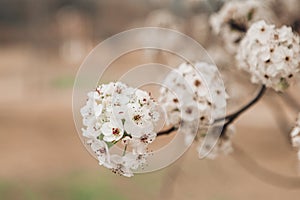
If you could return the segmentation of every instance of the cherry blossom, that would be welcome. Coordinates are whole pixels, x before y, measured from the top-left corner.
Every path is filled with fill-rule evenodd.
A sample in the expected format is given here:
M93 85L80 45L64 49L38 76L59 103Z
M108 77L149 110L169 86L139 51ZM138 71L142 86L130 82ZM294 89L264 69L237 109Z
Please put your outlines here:
M263 21L258 21L251 26L241 43L238 52L236 56L238 67L250 73L252 82L263 84L277 91L283 91L289 86L293 78L300 69L300 41L299 36L293 33L291 27L283 26L280 28L276 28L275 25L270 25Z
M199 142L199 146L201 146L205 143L204 139L207 135L206 131L210 126L214 126L213 124L216 118L225 116L226 100L227 94L222 83L218 80L218 76L216 66L202 62L196 62L195 64L183 63L176 69L170 72L168 76L165 79L165 87L161 88L159 102L165 110L167 117L167 125L178 127L178 134L184 134L185 144L188 145L192 143L196 135L201 135L203 133L201 137L198 136ZM216 148L220 149L218 144ZM216 141L219 138L215 138Z
M82 135L87 139L86 143L90 145L91 149L95 154L98 159L99 164L118 174L129 177L133 175L134 170L142 167L146 162L148 145L154 141L156 137L155 127L160 118L160 114L157 110L157 105L147 92L138 89L132 88L120 82L112 83L99 85L95 90L88 93L88 98L85 105L81 108L81 114L83 118L83 124L85 128L82 129ZM111 153L110 148L120 142L124 148L122 155Z

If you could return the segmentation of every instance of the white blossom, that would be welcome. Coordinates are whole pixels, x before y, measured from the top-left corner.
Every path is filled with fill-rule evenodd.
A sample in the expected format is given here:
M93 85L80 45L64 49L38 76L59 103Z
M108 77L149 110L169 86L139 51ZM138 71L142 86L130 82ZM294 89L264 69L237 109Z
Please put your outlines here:
M142 154L144 153L144 149L155 140L156 136L156 133L154 132L148 132L150 133L145 133L140 136L141 137L136 137L130 140L131 146L134 147L133 150L134 148L133 152L138 154Z
M125 156L113 155L111 157L111 169L113 173L114 173L128 177L134 176L133 175L133 173L130 168L130 164L132 160Z
M88 93L88 98L85 105L81 108L81 114L83 118L83 125L82 134L87 140L87 142L97 157L100 165L110 169L115 173L128 177L133 176L133 170L137 169L146 163L147 151L148 145L154 141L156 137L156 133L154 132L156 124L160 118L160 114L157 110L157 105L147 92L129 87L122 83L118 82L114 83L100 85L95 90ZM110 152L110 148L118 142L120 142L124 148L123 155L113 154Z
M238 66L242 69L250 73L252 82L263 84L276 90L277 91L282 91L288 87L292 79L300 69L300 49L299 36L293 33L291 28L283 25L281 28L277 28L273 25L269 25L264 21L258 21L251 26L241 43L236 57Z
M299 112L298 117L296 121L295 126L292 130L290 134L291 138L292 145L297 149L298 153L297 156L298 154L298 158L300 161L300 114Z
M167 117L167 125L173 125L178 126L181 121L187 121L200 120L201 125L209 125L217 115L223 114L226 106L226 99L227 95L222 84L218 79L217 70L216 66L202 62L198 62L193 65L188 63L183 63L176 69L170 72L168 76L165 79L164 83L165 87L161 88L159 101L166 113Z
M164 85L160 92L159 102L166 113L166 124L178 127L178 132L185 135L185 144L191 144L193 141L198 131L205 129L213 124L214 120L219 117L223 117L225 114L227 93L226 93L222 82L218 79L217 66L202 62L198 62L193 65L188 63L183 63L176 69L170 72L168 76L165 78Z
M107 168L110 168L112 171L114 173L128 177L132 177L133 175L132 169L136 169L146 164L147 160L146 161L147 154L140 154L128 153L124 156L114 155L111 156L111 165Z
M91 146L92 152L93 150L96 154L100 165L110 165L110 157L107 144L103 141L102 141L95 139L96 140L91 140L88 142Z
M265 5L264 1L256 0L251 0L239 1L235 0L233 1L227 1L218 13L213 14L210 19L210 23L213 30L222 40L224 44L227 51L233 54L237 52L238 45L244 36L248 29L252 23L258 20L264 19L270 21L274 18L273 14L269 8Z
M102 134L104 135L103 140L107 142L111 142L120 140L123 136L124 135L124 131L123 129L119 127L118 123L114 122L116 121L111 121L103 124L100 130L101 130Z

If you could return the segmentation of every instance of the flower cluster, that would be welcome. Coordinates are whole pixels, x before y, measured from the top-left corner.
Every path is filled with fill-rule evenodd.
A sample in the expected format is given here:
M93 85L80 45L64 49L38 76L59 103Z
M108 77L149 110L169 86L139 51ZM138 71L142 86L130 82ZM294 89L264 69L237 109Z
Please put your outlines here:
M87 144L91 145L91 149L96 154L100 164L110 169L115 173L129 177L133 175L132 170L135 170L143 166L146 162L146 158L148 154L147 149L148 144L152 143L156 136L155 127L159 119L160 115L157 109L157 105L147 92L137 89L131 88L122 83L118 82L115 83L111 82L111 83L98 86L95 90L88 93L88 98L85 106L81 110L81 114L83 118L83 125L86 127L82 130L84 138L87 138ZM122 155L110 153L110 148L118 143L124 147L124 151ZM130 148L130 152L126 151Z
M215 34L219 35L224 43L226 50L232 54L236 53L239 44L242 39L250 26L254 22L263 19L267 19L271 20L273 18L271 10L266 7L262 1L252 0L246 1L227 1L220 11L217 13L212 15L210 19L210 23L213 30Z
M291 138L291 140L293 147L297 148L298 152L298 158L300 161L300 114L299 112L298 117L296 121L295 127L293 129L290 134Z
M160 95L159 102L165 111L167 120L167 125L171 125L180 128L177 130L185 135L185 144L191 144L199 130L206 130L211 125L217 117L221 117L225 114L226 100L227 95L223 86L223 82L218 81L217 66L202 62L198 62L193 65L188 63L183 63L176 69L169 73L164 82L164 87L160 91ZM202 140L206 135L205 134L201 135Z
M241 43L236 58L237 58L238 66L251 74L251 79L253 83L261 83L278 91L281 91L285 89L289 86L291 80L300 69L300 51L299 36L293 33L291 28L283 25L281 28L277 28L273 25L269 25L264 21L258 21L251 26Z
M184 63L174 70L169 73L164 82L164 87L161 88L159 102L165 110L167 115L167 125L172 125L179 126L181 121L191 121L200 119L200 125L209 125L213 122L212 113L219 116L219 112L224 111L226 104L225 98L226 94L223 85L218 84L221 82L215 80L218 78L216 66L202 62L198 62L194 64Z

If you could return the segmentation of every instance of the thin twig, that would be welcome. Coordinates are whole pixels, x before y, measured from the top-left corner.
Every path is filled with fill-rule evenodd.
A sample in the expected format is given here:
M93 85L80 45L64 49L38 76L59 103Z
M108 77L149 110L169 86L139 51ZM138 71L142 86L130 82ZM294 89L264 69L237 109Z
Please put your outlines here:
M238 118L238 116L244 112L256 103L264 94L266 90L266 87L263 85L262 85L257 95L249 102L239 110L234 113L227 116L226 117L215 120L215 122L217 122L223 120L228 120L224 125L222 130L220 136L225 136L227 129L230 124L234 122L234 120Z

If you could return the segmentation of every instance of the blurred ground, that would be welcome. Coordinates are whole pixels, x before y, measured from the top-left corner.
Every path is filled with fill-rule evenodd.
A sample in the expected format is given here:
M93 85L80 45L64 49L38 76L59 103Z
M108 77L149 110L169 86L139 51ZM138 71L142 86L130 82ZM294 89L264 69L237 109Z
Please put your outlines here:
M296 115L296 110L291 110L283 106L281 100L279 105L272 103L275 97L269 92L263 101L247 112L237 121L237 133L234 138L235 152L227 157L221 157L214 161L197 159L195 146L191 147L178 161L169 167L153 173L138 175L130 179L117 176L97 164L96 160L90 156L81 143L75 128L72 116L72 87L77 70L85 55L104 38L132 26L132 18L145 16L145 7L137 10L138 4L130 4L122 10L125 3L118 5L114 1L106 3L115 9L103 9L94 24L87 25L90 21L83 16L79 17L71 11L57 13L59 21L66 20L60 25L51 18L48 30L43 25L47 18L37 18L46 10L32 11L28 16L34 23L24 27L19 24L13 26L0 24L0 92L0 199L16 200L47 199L93 200L120 199L172 199L238 200L266 199L279 200L286 199L293 200L300 199L300 181L299 168L295 151L291 148L286 136ZM245 93L249 98L255 89L250 87ZM11 7L20 9L17 0ZM128 59L124 65L136 62ZM2 5L1 16L6 16L4 10ZM286 122L281 117L289 120L282 126L281 122ZM50 8L55 3L49 1ZM34 3L27 5L42 6ZM94 31L105 27L103 31ZM20 30L25 34L16 34ZM299 89L291 88L294 92ZM235 101L234 106L239 107ZM247 99L238 103L244 103Z

